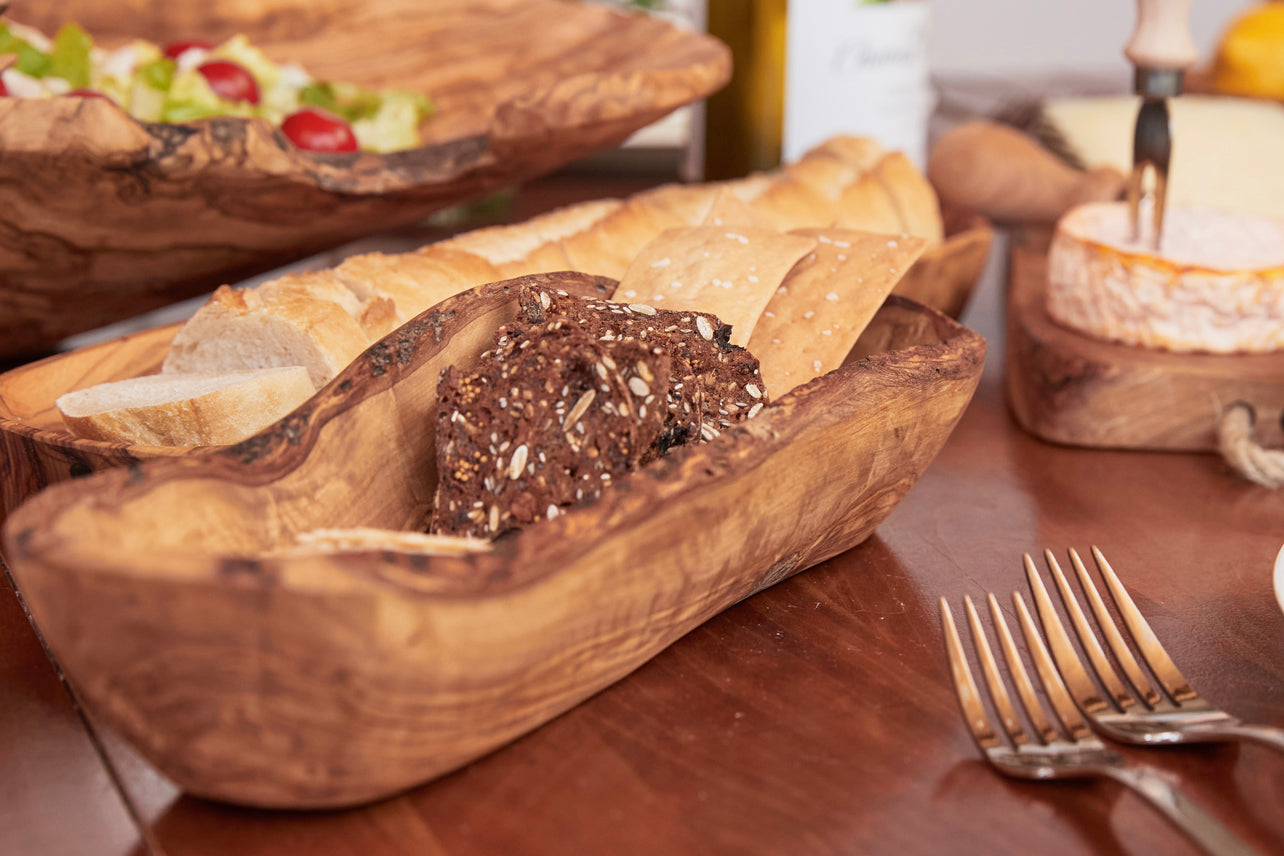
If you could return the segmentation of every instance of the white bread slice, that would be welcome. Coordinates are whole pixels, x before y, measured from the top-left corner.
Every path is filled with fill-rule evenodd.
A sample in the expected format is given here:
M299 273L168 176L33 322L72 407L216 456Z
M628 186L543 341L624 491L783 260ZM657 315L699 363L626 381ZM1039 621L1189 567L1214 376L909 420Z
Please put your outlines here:
M177 333L161 369L166 373L223 372L300 365L306 368L315 387L323 386L370 344L369 334L335 297L338 290L354 303L358 301L330 271L278 279L254 289L233 289L221 286Z
M296 534L294 542L278 552L283 555L303 555L382 551L438 556L465 556L489 552L493 549L491 542L475 537L443 535L407 531L358 527L343 529L318 529Z
M159 374L106 383L62 395L55 401L69 432L81 438L134 445L194 446L234 444L252 435L260 428L288 414L314 394L314 388L304 367L287 367L218 374Z
M1049 315L1060 324L1096 337L1132 345L1174 351L1222 353L1279 351L1284 348L1284 220L1249 214L1173 206L1167 211L1162 252L1152 251L1148 234L1140 244L1132 241L1126 203L1105 201L1076 207L1060 220L1050 250L1046 304ZM1149 224L1149 212L1143 210L1143 223Z
M562 239L559 243L566 255L569 269L616 279L621 279L634 258L648 242L667 229L690 225L670 209L649 199L631 198L608 213L591 228Z

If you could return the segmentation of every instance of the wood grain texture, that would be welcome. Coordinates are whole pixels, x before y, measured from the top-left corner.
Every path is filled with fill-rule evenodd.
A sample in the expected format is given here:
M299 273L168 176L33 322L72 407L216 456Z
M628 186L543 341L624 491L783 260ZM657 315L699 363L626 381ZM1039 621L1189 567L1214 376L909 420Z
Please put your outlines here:
M189 9L186 4L132 3L136 16L111 3L24 4L22 20L51 31L67 19L105 37L216 38L244 31L274 59L300 62L317 77L424 92L434 98L439 114L424 124L425 146L392 154L323 155L295 150L262 121L226 117L182 126L140 124L102 99L5 99L0 113L0 358L46 351L67 335L129 317L366 234L418 221L433 211L533 177L624 140L629 133L722 86L729 74L730 57L721 43L652 18L564 0L443 0L426 5L406 0L248 3L227 0Z
M1003 403L1002 362L988 359L980 388L940 455L884 523L863 544L738 604L696 628L624 679L510 745L417 789L355 811L296 813L241 809L177 794L172 784L125 747L116 745L113 758L168 856L278 856L319 853L364 856L608 853L617 856L667 854L935 856L1092 856L1153 853L1193 856L1201 853L1141 801L1109 782L1058 784L1008 781L989 768L967 734L951 685L935 600L1022 589L1021 551L1099 543L1182 669L1206 697L1247 719L1284 727L1284 620L1270 593L1270 564L1279 547L1284 495L1243 482L1210 455L1163 455L1067 448L1042 442L1015 425ZM1155 766L1263 854L1284 848L1284 782L1277 753L1247 745L1160 750L1119 746L1130 763ZM986 288L968 322L991 327L1001 319L999 288Z
M1257 441L1269 447L1284 445L1281 417L1284 412L1284 358L1277 354L1251 355L1180 354L1128 346L1096 339L1052 322L1045 309L1047 234L1033 232L1028 243L1014 248L1011 262L1008 305L1007 394L1017 421L1036 436L1058 443L1106 448L1181 451L1217 451L1217 428L1226 407L1236 401L1249 402L1257 410Z
M889 350L865 356L784 396L752 421L704 446L681 449L619 485L600 501L499 541L492 552L460 558L384 552L308 556L281 552L296 534L318 527L421 527L434 487L432 438L438 373L446 363L467 364L516 308L513 280L447 300L372 348L301 409L251 440L217 453L150 461L45 490L6 521L6 554L45 634L95 712L191 794L254 805L286 807L342 806L384 797L462 765L547 721L625 675L719 610L864 541L904 495L943 445L972 395L984 360L984 339L934 311L893 296L869 329L893 328ZM599 291L604 281L579 275L539 275L545 280Z

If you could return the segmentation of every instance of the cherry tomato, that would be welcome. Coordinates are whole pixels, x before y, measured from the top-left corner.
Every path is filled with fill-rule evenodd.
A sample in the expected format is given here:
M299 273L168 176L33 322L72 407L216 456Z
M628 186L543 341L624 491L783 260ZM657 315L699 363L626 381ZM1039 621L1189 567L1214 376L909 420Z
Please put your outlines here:
M259 88L252 75L240 65L226 60L212 60L201 65L196 69L203 75L213 91L223 99L235 101L243 101L257 105L260 100Z
M305 107L286 117L281 126L283 132L298 148L321 152L349 152L358 150L358 143L351 127L346 121L332 113L317 107Z
M177 60L179 56L188 50L195 48L207 50L211 49L212 45L208 42L201 40L187 40L183 41L178 41L167 44L163 50L163 54L167 57L171 59Z

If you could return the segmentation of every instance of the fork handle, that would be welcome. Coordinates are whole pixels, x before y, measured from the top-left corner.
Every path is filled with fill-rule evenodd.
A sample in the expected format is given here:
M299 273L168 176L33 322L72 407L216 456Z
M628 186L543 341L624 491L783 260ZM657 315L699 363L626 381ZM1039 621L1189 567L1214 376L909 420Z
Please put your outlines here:
M1103 771L1111 778L1130 788L1149 802L1195 843L1214 856L1261 856L1229 831L1217 820L1168 783L1161 775L1152 769L1139 767L1113 767Z
M1249 724L1219 726L1210 728L1209 733L1230 738L1251 741L1284 752L1284 729L1269 726Z

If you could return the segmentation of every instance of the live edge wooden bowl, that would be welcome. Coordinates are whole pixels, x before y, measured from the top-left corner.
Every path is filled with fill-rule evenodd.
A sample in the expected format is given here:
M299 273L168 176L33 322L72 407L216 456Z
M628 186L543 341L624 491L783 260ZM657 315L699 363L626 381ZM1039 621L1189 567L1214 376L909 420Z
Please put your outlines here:
M51 33L65 21L77 21L102 43L129 38L219 40L240 31L276 60L299 62L318 78L422 92L432 97L438 112L423 125L424 146L393 154L322 155L297 150L264 122L229 117L184 125L142 124L101 99L0 99L0 360L47 353L63 338L199 294L351 239L420 220L434 211L537 176L623 141L633 131L719 88L730 76L730 54L719 41L648 16L560 0L209 0L199 3L69 1L14 3L13 18Z
M447 364L469 364L515 310L514 281L481 287L440 304L375 345L298 411L243 443L213 453L147 460L52 486L13 512L3 528L6 553L19 589L63 670L93 712L190 794L253 806L303 808L346 806L384 797L453 769L527 732L622 677L709 617L765 587L861 543L892 510L940 450L975 391L984 358L984 339L940 313L903 298L890 297L844 366L779 398L756 417L703 446L682 448L617 484L598 502L497 540L488 553L463 555L383 549L330 554L290 552L295 534L319 527L419 528L429 510L435 478L432 431L439 371ZM606 291L602 280L578 274L539 274L538 279L581 294ZM155 356L154 340L132 340L146 358Z
M67 432L54 403L61 394L99 383L158 372L168 346L179 327L171 324L32 362L0 375L0 523L13 508L51 483L117 466L129 465L154 457L204 453L210 448L126 446L80 439ZM969 298L983 270L991 246L993 230L986 220L961 209L946 209L945 216L948 232L945 243L926 252L896 287L895 293L957 317Z

